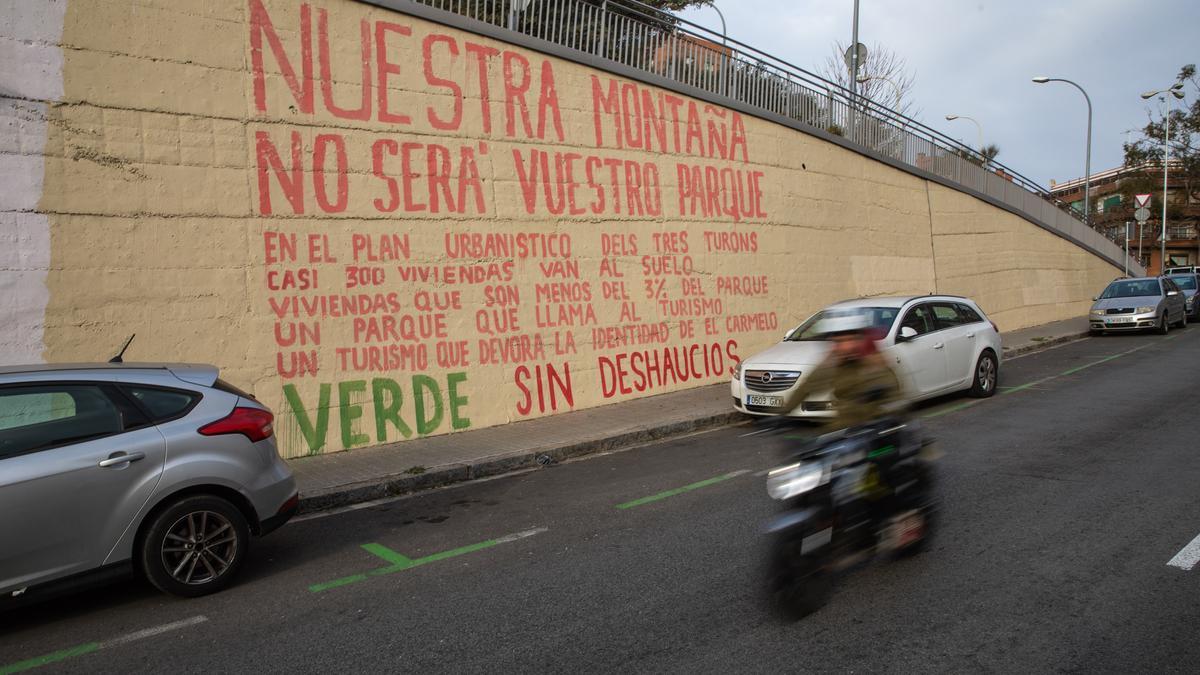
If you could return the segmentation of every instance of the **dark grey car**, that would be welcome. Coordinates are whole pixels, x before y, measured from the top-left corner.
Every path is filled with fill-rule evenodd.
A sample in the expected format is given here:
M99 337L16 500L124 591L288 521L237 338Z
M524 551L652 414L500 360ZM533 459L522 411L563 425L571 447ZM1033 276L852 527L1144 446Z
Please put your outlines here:
M1200 302L1197 302L1197 293L1200 288L1200 275L1193 273L1186 273L1182 274L1172 274L1167 277L1179 288L1185 298L1185 309L1190 319L1195 320L1200 320Z
M1096 300L1089 313L1089 327L1093 335L1113 331L1131 331L1153 329L1165 335L1172 325L1186 327L1188 318L1184 295L1171 279L1164 277L1140 277L1142 278L1118 279L1110 283Z
M137 570L162 591L184 596L200 596L226 587L245 559L251 535L262 535L282 525L297 509L298 497L292 473L276 452L271 412L248 395L220 380L214 366L179 364L87 364L0 367L0 598L74 582L101 572Z

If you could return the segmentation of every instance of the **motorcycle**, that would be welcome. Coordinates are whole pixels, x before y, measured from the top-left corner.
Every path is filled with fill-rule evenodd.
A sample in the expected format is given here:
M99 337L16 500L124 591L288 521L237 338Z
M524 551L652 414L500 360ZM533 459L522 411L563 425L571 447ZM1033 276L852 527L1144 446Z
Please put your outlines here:
M933 460L936 455L931 441L923 438L918 423L887 417L855 428L826 434L803 446L788 464L767 473L767 493L785 508L768 522L766 529L771 541L768 563L768 587L772 605L792 618L802 618L825 605L837 574L859 563L882 555L905 556L921 550L931 538L937 506L933 491Z

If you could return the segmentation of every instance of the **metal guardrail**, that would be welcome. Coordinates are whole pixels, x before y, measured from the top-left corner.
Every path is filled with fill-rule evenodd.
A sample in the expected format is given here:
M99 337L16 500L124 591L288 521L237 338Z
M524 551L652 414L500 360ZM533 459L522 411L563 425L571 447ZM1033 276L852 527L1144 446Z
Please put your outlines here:
M1056 199L1034 181L998 162L986 160L975 150L938 131L775 56L634 0L409 0L415 4L428 6L537 38L562 47L616 63L740 102L846 139L849 144L931 174L1002 203L1014 211L1079 239L1079 226L1089 226L1083 213ZM1115 243L1124 241L1095 226L1091 230ZM365 0L387 5L386 0Z

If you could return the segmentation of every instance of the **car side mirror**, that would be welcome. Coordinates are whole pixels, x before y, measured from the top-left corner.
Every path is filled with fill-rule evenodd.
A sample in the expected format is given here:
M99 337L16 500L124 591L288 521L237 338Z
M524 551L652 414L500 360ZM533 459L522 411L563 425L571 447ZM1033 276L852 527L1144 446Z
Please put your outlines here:
M917 332L914 328L907 326L901 328L897 337L897 342L901 342L908 341L918 336Z
M1097 297L1093 297L1092 300L1093 302L1097 302L1099 299L1098 295Z

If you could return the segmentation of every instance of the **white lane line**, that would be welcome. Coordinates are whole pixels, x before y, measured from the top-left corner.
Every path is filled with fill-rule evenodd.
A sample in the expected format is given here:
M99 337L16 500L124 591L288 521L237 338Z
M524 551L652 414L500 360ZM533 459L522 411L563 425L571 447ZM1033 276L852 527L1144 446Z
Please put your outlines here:
M773 470L773 466L772 468L768 468L754 473L753 476L756 477L761 477L766 475Z
M1200 535L1199 535L1180 550L1167 564L1184 570L1192 570L1200 561Z
M381 498L365 502L318 511L295 517L289 520L288 524L323 518L409 499L430 495L438 491L455 489L481 483L504 479L541 470L541 466L532 468L450 484L428 490L422 490L401 495ZM613 453L609 452L583 456L579 460Z
M99 643L98 649L104 649L159 635L168 632L208 622L207 616L199 615L187 619L157 626L121 636Z
M752 436L776 430L773 426L772 428L763 429L758 431L748 433L739 435L739 437L745 437Z
M497 544L506 543L533 536L548 531L548 528L544 527L541 527L507 535L494 540Z
M409 495L402 495L404 496L390 497L335 508L294 517L288 522L296 523L330 516L354 511L384 504L411 496Z

